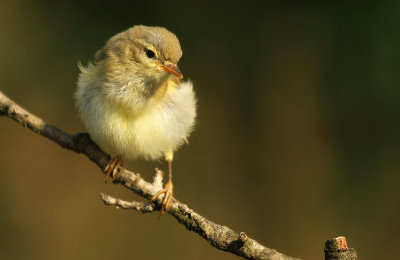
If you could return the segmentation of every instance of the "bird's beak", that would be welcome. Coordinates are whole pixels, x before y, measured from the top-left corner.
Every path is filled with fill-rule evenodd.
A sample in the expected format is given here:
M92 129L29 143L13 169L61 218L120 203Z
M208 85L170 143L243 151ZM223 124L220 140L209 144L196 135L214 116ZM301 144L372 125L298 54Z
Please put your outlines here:
M166 65L159 63L158 64L159 66L165 70L163 71L167 71L166 72L176 76L180 79L184 78L183 77L183 76L180 70L174 65Z

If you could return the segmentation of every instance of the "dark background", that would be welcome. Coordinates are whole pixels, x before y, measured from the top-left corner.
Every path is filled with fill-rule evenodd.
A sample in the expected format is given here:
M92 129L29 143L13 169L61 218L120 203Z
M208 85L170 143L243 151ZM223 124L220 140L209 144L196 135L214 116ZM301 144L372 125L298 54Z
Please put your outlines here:
M186 79L193 80L198 98L198 120L196 130L189 139L190 143L177 151L174 163L175 196L203 215L238 232L243 231L261 243L289 255L306 259L322 259L324 243L327 238L343 235L347 237L349 245L357 249L360 259L393 259L398 253L400 222L399 183L400 157L400 92L399 85L400 33L400 2L362 3L315 3L311 1L266 1L262 2L242 1L237 6L234 2L112 1L23 1L1 0L0 8L0 90L38 116L70 133L84 131L74 109L73 95L78 74L77 62L87 63L110 36L136 24L161 25L178 34L184 53L180 67ZM188 231L168 215L159 220L156 213L145 215L104 206L97 193L103 192L129 200L140 198L118 185L104 184L104 176L97 167L84 157L63 149L6 118L0 118L0 259L239 259L232 255L215 249L196 234ZM134 161L126 166L150 180L154 167L166 168L163 162Z

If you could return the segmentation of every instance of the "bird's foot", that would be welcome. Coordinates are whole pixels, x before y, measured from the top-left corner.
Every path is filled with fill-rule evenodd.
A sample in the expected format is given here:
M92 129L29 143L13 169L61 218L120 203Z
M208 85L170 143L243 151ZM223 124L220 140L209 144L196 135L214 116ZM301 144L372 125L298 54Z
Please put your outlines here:
M168 181L164 188L155 194L151 199L151 201L155 201L160 195L164 194L164 198L163 198L160 212L160 216L162 216L168 209L171 203L173 195L173 186L172 181Z
M122 158L118 157L113 157L106 166L104 170L105 174L106 172L107 174L105 178L105 182L106 182L112 172L112 176L113 180L115 180L115 176L119 168L122 164Z

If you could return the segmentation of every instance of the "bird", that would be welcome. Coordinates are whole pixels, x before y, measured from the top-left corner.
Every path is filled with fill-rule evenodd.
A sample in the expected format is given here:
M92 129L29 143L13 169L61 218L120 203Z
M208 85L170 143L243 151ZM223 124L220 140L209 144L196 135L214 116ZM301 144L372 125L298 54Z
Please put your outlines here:
M80 70L75 95L75 100L78 113L84 126L94 141L100 148L112 157L104 169L107 174L106 179L111 173L113 180L124 160L133 160L137 159L154 160L165 159L168 167L168 181L163 188L152 197L151 202L163 195L160 212L160 216L169 209L173 196L172 165L175 151L184 144L194 128L196 116L196 105L197 101L192 81L181 81L184 76L177 65L182 55L181 45L176 35L163 27L155 26L136 25L111 37L105 44L103 48L96 52L92 61L85 67L78 62Z

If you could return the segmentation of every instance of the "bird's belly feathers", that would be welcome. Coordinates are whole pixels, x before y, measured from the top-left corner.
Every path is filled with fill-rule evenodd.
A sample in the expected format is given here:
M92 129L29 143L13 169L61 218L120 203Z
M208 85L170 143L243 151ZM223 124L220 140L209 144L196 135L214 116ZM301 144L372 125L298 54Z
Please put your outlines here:
M181 84L177 90L166 98L164 102L147 110L138 116L133 116L128 113L123 112L120 108L116 108L111 104L96 105L96 101L92 102L92 108L87 111L81 110L81 115L86 127L94 141L106 152L114 156L120 156L127 159L133 159L139 157L147 159L156 159L166 154L175 151L179 146L185 142L193 127L196 114L194 93L190 82L186 82ZM93 111L97 115L93 117Z

